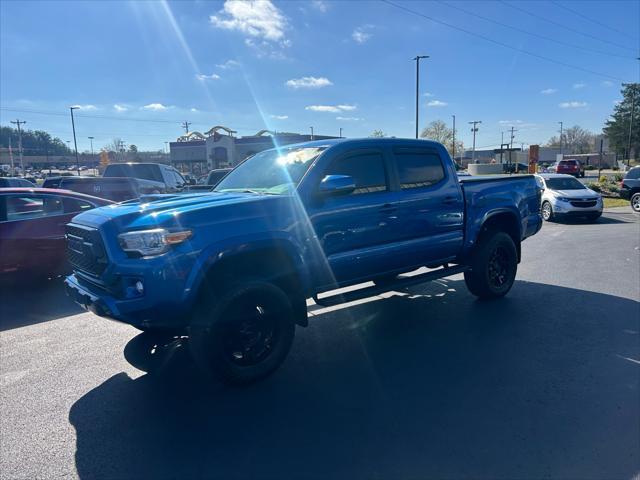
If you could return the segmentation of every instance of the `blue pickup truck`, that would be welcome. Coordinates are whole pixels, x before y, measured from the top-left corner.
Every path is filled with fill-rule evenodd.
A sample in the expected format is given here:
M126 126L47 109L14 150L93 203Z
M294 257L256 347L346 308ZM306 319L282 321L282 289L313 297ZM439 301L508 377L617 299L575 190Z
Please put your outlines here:
M231 171L211 193L167 195L148 202L142 201L104 207L77 215L67 227L68 255L75 272L66 279L67 291L77 302L98 315L130 324L142 330L140 344L145 351L159 352L177 337L186 342L197 363L208 373L227 384L245 384L265 377L281 365L290 350L296 325L307 326L307 299L312 298L321 305L341 303L463 272L469 291L480 298L503 297L511 288L521 256L521 242L541 229L540 192L533 176L458 177L451 159L442 144L421 140L391 139L341 139L293 145L260 152ZM370 285L344 294L327 293L337 288L366 282ZM398 276L423 267L429 269L420 275ZM141 369L152 370L163 362L148 361Z

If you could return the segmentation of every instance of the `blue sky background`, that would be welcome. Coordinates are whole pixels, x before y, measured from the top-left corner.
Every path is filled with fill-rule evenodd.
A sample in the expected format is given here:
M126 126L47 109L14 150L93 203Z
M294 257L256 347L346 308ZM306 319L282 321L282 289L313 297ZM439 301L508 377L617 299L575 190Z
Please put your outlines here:
M499 145L501 132L516 126L515 143L543 143L556 133L558 120L599 132L620 95L620 83L640 80L640 1L454 1L379 1L193 2L128 2L110 1L38 2L0 1L0 124L16 118L28 121L26 128L46 130L64 140L72 140L68 105L82 105L76 122L79 150L89 149L88 136L94 136L96 150L116 136L141 148L158 150L181 134L180 121L189 120L192 130L204 131L221 123L246 136L264 128L305 133L314 125L315 133L337 135L341 126L348 137L367 136L376 128L394 136L414 136L415 63L410 60L417 54L431 55L421 70L421 127L438 118L450 123L453 113L466 146L471 147L470 120L482 120L477 140L478 147ZM563 66L521 51L577 67Z

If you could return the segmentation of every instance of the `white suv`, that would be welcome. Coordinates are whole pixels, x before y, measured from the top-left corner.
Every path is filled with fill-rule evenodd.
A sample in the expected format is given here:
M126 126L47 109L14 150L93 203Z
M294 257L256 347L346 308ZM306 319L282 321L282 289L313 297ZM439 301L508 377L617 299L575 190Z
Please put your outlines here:
M602 198L600 194L586 187L579 181L571 175L561 174L543 174L535 176L539 186L543 190L542 195L541 207L543 219L549 221L560 218L575 217L582 217L594 222L601 216L603 207Z

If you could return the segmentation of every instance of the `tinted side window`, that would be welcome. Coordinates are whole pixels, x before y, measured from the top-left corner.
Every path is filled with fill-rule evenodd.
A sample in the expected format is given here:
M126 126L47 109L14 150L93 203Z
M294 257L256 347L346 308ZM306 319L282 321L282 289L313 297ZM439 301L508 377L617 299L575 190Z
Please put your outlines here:
M430 152L408 151L395 151L395 157L401 189L406 189L426 187L437 183L445 177L444 170L441 160L438 155Z
M6 198L6 216L7 220L22 220L49 216L58 215L63 213L62 203L58 197L48 196L8 195Z
M65 213L72 213L79 212L93 208L93 205L85 201L80 200L73 198L63 198L63 205Z
M352 176L356 187L353 194L358 194L378 192L387 190L387 184L383 156L379 153L368 153L340 158L332 163L325 173L325 175L347 175Z

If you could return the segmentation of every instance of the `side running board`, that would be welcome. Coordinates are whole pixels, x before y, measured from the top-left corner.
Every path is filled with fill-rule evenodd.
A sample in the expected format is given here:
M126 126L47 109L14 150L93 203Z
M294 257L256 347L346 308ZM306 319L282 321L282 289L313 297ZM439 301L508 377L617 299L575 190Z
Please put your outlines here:
M313 298L316 304L324 307L333 306L366 298L386 292L396 290L445 277L461 273L469 269L469 266L458 265L454 266L441 268L413 276L404 277L400 277L394 282L384 285L374 285L347 292L319 298L316 294Z

